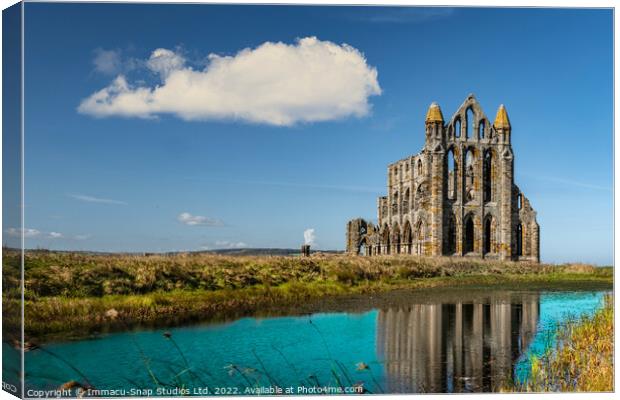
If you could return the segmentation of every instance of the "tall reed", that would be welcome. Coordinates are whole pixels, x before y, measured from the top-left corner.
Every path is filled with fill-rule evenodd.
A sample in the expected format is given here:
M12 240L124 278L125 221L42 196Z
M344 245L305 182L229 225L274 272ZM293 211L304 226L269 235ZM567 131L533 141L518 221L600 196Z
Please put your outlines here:
M613 296L605 296L604 306L593 315L571 320L565 325L559 328L557 344L541 357L532 357L530 375L526 382L515 387L516 391L541 392L556 391L565 392L569 391L584 392L608 392L613 391L613 351L614 323Z

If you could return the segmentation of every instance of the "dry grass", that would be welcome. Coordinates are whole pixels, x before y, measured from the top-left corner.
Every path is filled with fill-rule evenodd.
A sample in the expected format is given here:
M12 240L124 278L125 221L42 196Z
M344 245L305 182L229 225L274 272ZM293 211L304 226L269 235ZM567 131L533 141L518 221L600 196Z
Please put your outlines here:
M586 273L591 273L596 269L592 265L580 263L577 263L573 264L569 264L563 265L563 268L565 272Z
M78 253L61 253L41 251L28 251L25 258L26 278L26 296L31 299L53 296L82 297L127 294L142 294L160 291L187 290L213 290L247 288L255 285L276 286L289 282L335 281L347 284L355 284L361 281L378 281L464 275L526 274L573 273L593 273L594 267L587 265L571 265L561 266L454 258L430 258L401 256L381 257L354 257L343 255L321 255L305 258L282 256L277 257L225 256L200 253L169 256L97 255Z
M253 313L267 307L289 306L328 296L394 289L462 284L496 284L504 282L541 282L592 281L612 283L612 271L585 265L549 265L456 258L430 258L406 256L356 257L344 255L314 255L308 258L285 256L227 256L198 253L163 255L105 255L40 251L27 251L25 261L26 333L33 336L56 332L96 329L105 325L157 322L172 318L182 320ZM14 309L10 287L18 287L19 259L15 251L3 249L3 286L6 290L2 301L6 310ZM6 329L19 324L18 315L5 315ZM112 308L119 314L115 322L105 315Z

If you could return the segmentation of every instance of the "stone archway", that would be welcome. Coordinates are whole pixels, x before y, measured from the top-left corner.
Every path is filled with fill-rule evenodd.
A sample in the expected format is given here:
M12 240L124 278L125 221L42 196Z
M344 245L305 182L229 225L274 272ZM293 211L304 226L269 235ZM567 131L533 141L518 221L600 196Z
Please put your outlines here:
M488 254L494 252L494 242L493 238L494 232L493 221L492 217L487 217L484 224L483 247L483 254Z
M379 249L380 247L380 254L390 254L390 230L389 228L386 224L381 235L381 239Z
M489 202L494 200L494 183L493 183L496 174L494 166L494 159L492 150L488 150L484 152L483 167L483 202Z
M365 236L360 240L358 248L358 253L359 255L368 256L372 255L372 251L366 236Z
M413 240L412 229L410 224L409 221L406 221L403 230L401 247L404 248L402 252L407 254L411 254L413 249Z
M482 255L490 254L496 254L498 251L497 227L496 218L491 214L489 214L484 218L483 232Z
M464 231L463 244L463 253L465 254L469 253L474 252L474 223L472 215L469 215L465 218L463 227Z
M423 221L419 221L416 226L414 234L414 238L415 252L416 255L424 255L425 253L424 244L425 246L425 225Z
M392 253L393 254L398 254L402 251L400 251L401 241L400 229L397 223L396 223L392 226L391 231Z
M446 251L447 255L453 255L457 250L457 241L456 220L453 214L449 218L448 223L446 247Z

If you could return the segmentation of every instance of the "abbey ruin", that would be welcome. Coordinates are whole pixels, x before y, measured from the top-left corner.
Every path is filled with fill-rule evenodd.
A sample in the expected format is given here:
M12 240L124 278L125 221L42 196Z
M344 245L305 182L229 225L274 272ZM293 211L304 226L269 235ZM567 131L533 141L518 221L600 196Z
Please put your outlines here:
M407 254L431 256L466 256L512 260L540 261L539 226L536 220L536 214L529 201L514 183L514 156L511 145L511 127L505 107L500 105L493 124L491 124L473 95L470 95L446 124L440 108L435 102L429 106L425 122L425 145L421 152L387 165L387 195L377 199L377 225L360 218L349 221L347 225L347 253L364 255Z

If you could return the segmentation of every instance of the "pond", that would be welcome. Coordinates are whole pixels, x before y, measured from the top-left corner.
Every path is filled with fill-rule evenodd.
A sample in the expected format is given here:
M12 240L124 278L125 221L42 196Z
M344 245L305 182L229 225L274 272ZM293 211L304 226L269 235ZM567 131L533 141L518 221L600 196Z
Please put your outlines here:
M107 334L84 340L47 343L43 348L26 352L27 390L53 389L72 379L102 391L91 394L120 396L139 395L200 395L264 393L304 394L349 392L362 389L368 393L478 392L496 391L516 380L526 380L530 355L540 355L555 342L554 334L558 326L570 318L592 313L602 305L605 291L555 292L480 289L429 290L376 296L371 300L344 302L342 312L319 312L305 315L239 319L223 323L208 323L165 329L147 329Z

